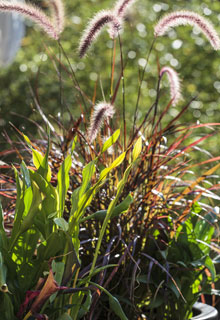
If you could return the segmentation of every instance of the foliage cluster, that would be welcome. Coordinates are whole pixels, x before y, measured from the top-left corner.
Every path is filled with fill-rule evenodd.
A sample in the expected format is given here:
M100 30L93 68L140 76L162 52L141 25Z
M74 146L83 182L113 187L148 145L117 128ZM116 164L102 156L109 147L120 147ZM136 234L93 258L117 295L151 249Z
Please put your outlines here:
M81 64L76 78L75 68L69 59L62 42L58 42L59 55L54 54L51 48L45 47L56 70L57 84L54 88L60 105L63 123L55 117L51 120L43 111L40 101L45 98L35 87L33 94L34 102L47 129L36 123L40 139L29 138L16 129L23 138L16 146L5 132L6 139L12 148L2 153L14 152L22 162L13 167L16 185L15 194L13 177L1 174L2 194L12 200L0 213L0 306L5 319L71 319L107 319L111 317L122 319L190 319L192 315L192 306L199 296L205 293L220 293L214 287L217 279L215 264L219 262L218 229L218 209L214 203L219 200L218 170L220 166L219 159L200 147L200 143L217 135L219 123L200 123L184 125L180 122L182 117L196 100L195 98L170 117L173 99L167 103L167 94L162 95L160 69L160 60L154 67L155 96L146 97L142 94L145 72L155 59L150 49L146 67L139 74L139 85L131 88L136 91L137 103L131 100L131 105L137 105L133 110L133 120L128 126L129 109L125 108L130 98L130 77L132 70L127 68L121 37L117 43L115 39L109 55L111 75L107 81L100 81L100 92L109 92L111 104L122 105L117 121L106 119L102 131L99 124L104 109L91 116L89 106L95 105L101 96L97 81L94 90L88 90L88 74L83 70L87 63L92 63L91 58ZM70 113L70 126L65 130L65 115L70 99L65 88L71 79L76 104L82 108L82 116L73 120ZM88 137L88 132L93 129L89 119L95 123L98 118L97 137L93 143ZM94 45L92 59L96 58L97 70L107 61L97 58L98 48ZM142 98L148 110L142 109L143 117L137 116L138 106L142 104ZM10 165L0 162L1 169L8 169ZM200 161L193 161L196 152L200 155Z

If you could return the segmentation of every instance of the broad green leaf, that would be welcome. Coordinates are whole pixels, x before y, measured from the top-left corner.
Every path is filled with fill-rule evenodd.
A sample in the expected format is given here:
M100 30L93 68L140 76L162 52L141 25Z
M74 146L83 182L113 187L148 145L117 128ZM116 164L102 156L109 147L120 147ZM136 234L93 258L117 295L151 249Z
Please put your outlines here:
M10 251L13 247L15 243L21 234L27 230L34 224L34 220L36 215L39 210L39 205L40 205L42 201L41 194L38 187L34 181L33 180L32 185L32 186L25 190L24 198L22 202L23 204L22 208L22 212L18 212L15 216L15 220L14 225L12 230L12 234L10 240L10 245L9 249ZM30 204L29 202L30 199Z
M79 201L79 197L80 187L76 188L72 193L71 200L72 207L71 205L71 215L73 215L73 213L77 210Z
M51 180L51 171L50 167L48 163L49 150L50 142L50 132L48 135L48 144L47 148L46 153L44 156L39 152L32 147L32 144L30 140L27 136L23 134L23 136L28 145L32 151L33 162L39 174L43 176L48 182Z
M58 194L56 188L54 187L39 174L37 172L30 170L30 174L31 180L35 182L37 185L41 194L42 200L41 206L39 208L39 213L41 214L36 215L34 219L34 223L42 234L44 238L47 238L52 231L53 224L52 217L57 217L59 208L58 206L59 204Z
M66 223L65 219L61 218L54 218L54 221L56 225L60 227L63 231L68 231L69 226L67 222Z
M62 262L56 262L54 259L52 262L52 268L54 275L54 280L58 283L56 284L61 285L62 280L65 266L66 265ZM55 294L54 292L54 294L50 296L50 303L52 303L56 297L58 293L57 291Z
M15 177L16 181L17 197L16 202L15 215L12 232L10 242L16 236L17 232L19 232L21 220L24 212L24 191L22 186L22 182L20 178L19 177L18 171L14 168Z
M109 296L109 304L112 311L122 320L128 320L128 319L125 314L119 302L114 296L110 295Z
M66 244L66 238L64 233L60 231L61 232L54 232L45 240L47 241L42 242L39 247L37 253L37 258L41 261L49 260L50 258L55 256L61 253L62 252L63 253L64 248Z
M125 157L126 153L127 152L123 152L116 160L114 160L112 164L107 168L103 169L101 173L100 174L99 181L100 181L105 178L110 171L121 164L123 161Z
M43 158L44 158L42 154L36 150L34 149L32 149L33 161L34 165L36 168L37 169L40 167L42 162L43 162Z
M83 179L81 187L80 186L79 197L80 197L84 194L90 182L92 177L95 172L95 165L96 161L91 161L91 162L87 164L84 168L82 173Z
M28 194L28 198L26 200L24 196L24 203L28 203L28 199L31 199L31 205L28 204L28 212L26 212L26 207L25 209L25 213L23 216L24 218L22 222L20 227L19 234L21 234L27 230L34 224L34 220L35 216L39 210L39 206L42 201L42 199L39 188L38 187L34 181L32 184L32 185L31 191L33 192L33 196ZM30 187L26 190L29 191Z
M74 149L75 151L75 147L77 142L77 136L75 136L72 144L71 150L71 154L72 156Z
M48 163L48 152L49 154L48 148L46 153L44 156L39 152L32 148L33 160L33 162L37 170L37 172L49 182L51 179L51 169ZM48 147L49 149L49 146Z
M51 168L50 168L48 159L49 159L50 142L50 132L48 135L48 143L47 147L46 152L40 165L37 171L40 175L42 175L49 183L51 180L51 176L52 176L51 172Z
M205 266L210 272L212 276L212 281L214 281L216 276L216 272L214 264L212 260L209 255L207 255L198 260L191 262L191 265L198 268L198 267Z
M21 172L23 176L23 180L24 180L27 187L28 188L31 186L31 182L29 173L28 169L25 164L24 161L22 161L21 166Z
M7 320L14 320L18 318L15 315L14 306L11 297L13 296L9 293L4 293L6 294L3 294L1 299L0 304L1 315L2 319Z
M140 136L134 146L133 153L133 161L135 161L138 157L141 152L142 148L142 139Z
M29 138L24 134L23 135L23 136L26 142L31 149L32 147L31 142Z
M101 153L105 152L105 151L113 145L118 139L120 135L120 129L119 129L117 130L116 130L110 138L106 141L105 142L102 147Z
M59 197L59 217L61 217L63 213L65 205L65 201L67 192L69 187L69 171L71 167L72 162L71 155L68 155L62 164L58 172L57 176L58 186L57 184L57 189Z

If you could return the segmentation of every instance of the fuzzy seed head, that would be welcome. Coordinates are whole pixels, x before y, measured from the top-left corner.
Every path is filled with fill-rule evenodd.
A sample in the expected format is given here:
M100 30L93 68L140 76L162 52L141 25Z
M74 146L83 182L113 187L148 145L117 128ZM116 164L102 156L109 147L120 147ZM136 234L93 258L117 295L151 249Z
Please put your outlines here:
M114 106L112 104L104 102L101 102L96 105L95 105L91 119L90 124L90 126L88 130L88 136L89 142L93 142L96 137L102 126L105 119L112 118L115 112Z
M115 4L114 9L113 7L113 12L114 14L118 19L120 23L120 29L122 29L123 24L125 17L127 11L136 0L118 0ZM108 32L111 38L114 39L117 35L117 33L113 25L111 24L110 23L108 30Z
M125 15L127 10L128 10L130 6L131 7L136 0L118 0L115 4L114 9L113 9L116 15L122 17L123 19Z
M160 72L160 78L162 78L163 74L167 73L169 83L170 85L170 94L173 105L176 106L181 99L182 98L181 91L181 82L179 78L178 74L173 68L166 66L162 68Z
M206 37L209 41L212 46L215 50L219 50L220 48L220 39L215 29L211 23L210 24L209 20L194 12L181 10L182 11L177 11L164 16L161 19L157 24L154 29L154 33L155 37L162 36L167 33L168 30L172 27L176 27L182 25L189 25L198 27L201 31Z
M79 50L79 54L81 58L86 54L86 52L91 45L92 43L98 36L102 30L104 26L111 24L112 27L114 31L113 34L117 33L120 28L121 24L118 18L111 11L107 10L103 10L103 11L98 12L91 20L88 25L84 31L80 41Z
M64 28L65 17L65 13L63 1L61 0L50 0L50 2L49 3L52 10L51 16L52 18L53 23L58 33L61 34Z
M45 31L48 36L56 40L60 37L59 36L53 25L53 24L48 16L40 9L33 5L19 2L17 1L11 0L13 1L8 1L0 0L0 12L14 12L19 13L24 16L28 18L34 22Z

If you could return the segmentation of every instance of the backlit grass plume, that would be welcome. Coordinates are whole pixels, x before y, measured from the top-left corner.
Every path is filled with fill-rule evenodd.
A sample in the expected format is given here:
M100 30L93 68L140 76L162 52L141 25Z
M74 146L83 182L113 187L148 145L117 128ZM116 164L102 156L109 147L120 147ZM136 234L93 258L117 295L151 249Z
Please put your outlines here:
M64 28L64 20L65 14L63 2L62 0L52 0L49 2L52 10L52 20L54 25L56 29L59 34L62 33L62 32Z
M198 27L201 31L206 37L208 39L212 46L215 50L219 50L220 48L220 39L216 31L211 23L205 18L198 14L194 12L181 10L182 11L176 11L162 17L157 24L154 29L154 33L155 37L162 36L172 27L176 27L182 25L189 25Z
M167 74L170 86L170 94L172 102L174 106L181 100L181 87L180 80L178 74L173 68L166 66L162 68L160 72L160 78L162 78L163 74Z
M124 21L125 16L127 11L136 0L118 0L115 4L113 11L116 17L120 18L120 30L122 27L122 25ZM111 24L109 27L108 31L111 37L114 38L117 36L117 33L115 33L114 26Z
M102 30L105 25L111 24L112 29L113 31L111 35L110 33L110 37L114 38L115 34L117 34L118 31L121 25L120 21L118 18L112 11L108 10L103 10L99 12L98 12L91 20L88 25L84 31L80 41L79 50L79 54L81 58L83 57L88 49L91 45L92 43L98 36Z
M20 14L28 18L34 22L45 31L46 34L50 37L56 40L59 39L59 34L60 32L56 30L52 22L48 16L40 9L33 5L19 2L15 1L4 1L0 0L0 12L15 12Z
M136 0L118 0L115 4L114 9L113 9L115 13L119 16L123 18L125 16L126 12L129 8Z
M90 123L90 126L88 130L88 136L89 142L93 142L96 137L99 131L100 130L105 119L110 118L112 118L115 112L114 106L112 104L104 102L101 102L94 106L94 108Z

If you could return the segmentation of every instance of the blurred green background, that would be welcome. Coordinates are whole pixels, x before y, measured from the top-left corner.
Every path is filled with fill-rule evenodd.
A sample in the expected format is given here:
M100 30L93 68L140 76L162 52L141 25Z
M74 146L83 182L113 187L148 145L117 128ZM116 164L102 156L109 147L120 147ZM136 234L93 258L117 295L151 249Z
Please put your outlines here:
M220 100L220 67L219 52L214 51L208 41L196 28L188 27L180 27L170 31L168 35L157 39L152 52L143 82L138 114L139 121L155 100L158 71L157 62L161 66L168 65L176 69L182 79L183 101L176 107L172 107L166 117L166 121L172 119L185 104L189 102L192 97L197 96L197 101L193 102L188 110L181 119L181 123L210 122L220 122L219 104ZM59 48L56 42L47 38L37 26L27 21L26 34L22 42L22 46L17 55L15 60L9 67L0 69L0 131L6 130L8 134L13 136L13 131L9 124L9 120L23 132L34 134L36 127L30 122L31 118L41 124L42 119L36 110L30 88L38 98L43 111L48 116L57 117L61 114L60 91L60 83L57 70L58 64L51 56L59 56ZM137 0L129 11L124 26L124 30L121 36L124 58L126 62L125 77L125 90L126 118L129 125L133 118L137 97L139 81L139 74L145 64L148 53L153 40L153 26L163 14L176 10L182 9L193 10L209 19L220 34L220 2L215 0L170 1ZM96 89L96 101L103 100L103 93L108 101L110 94L111 60L113 43L105 31L100 35L85 58L80 59L78 55L78 45L80 36L88 21L98 10L111 8L115 2L108 0L96 0L72 1L66 0L66 27L61 37L61 42L67 54L82 89L91 100ZM64 113L64 122L69 121L68 108L75 120L80 115L82 108L77 90L75 90L71 79L63 69L62 74L62 102ZM162 95L159 105L161 111L169 101L169 89L167 80L165 76L162 82ZM220 141L215 137L210 140L207 149L215 155L219 154ZM122 119L122 92L121 87L115 103L117 111L117 119ZM117 41L116 57L115 84L120 72L120 56L119 45ZM48 5L46 1L40 1L35 3L47 11ZM86 117L90 117L91 106L87 100L87 110ZM64 57L62 57L63 64L69 68ZM1 137L1 145L5 138Z

